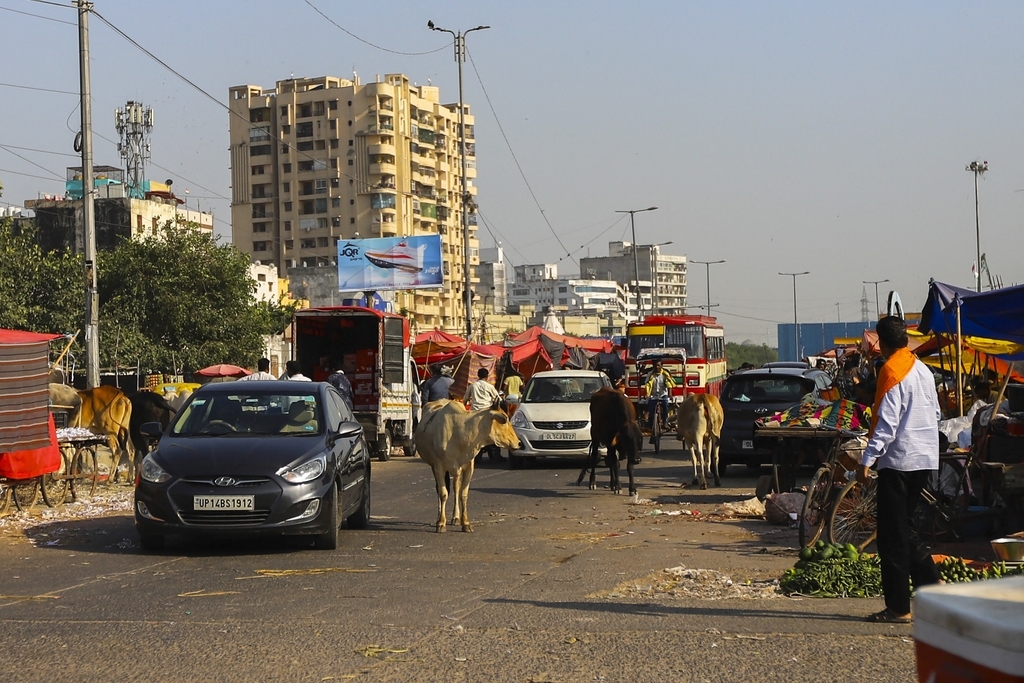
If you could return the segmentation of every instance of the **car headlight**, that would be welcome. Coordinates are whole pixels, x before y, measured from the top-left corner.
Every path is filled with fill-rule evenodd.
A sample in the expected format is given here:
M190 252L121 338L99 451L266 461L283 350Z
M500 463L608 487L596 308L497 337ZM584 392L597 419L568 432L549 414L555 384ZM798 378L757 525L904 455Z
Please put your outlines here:
M143 459L141 466L140 476L145 481L158 484L163 483L171 479L171 475L160 466L150 454Z
M522 410L520 409L513 415L511 423L513 427L527 428L531 427L530 421Z
M287 470L281 473L281 477L290 483L297 484L305 483L316 479L322 475L326 469L326 459L324 455Z

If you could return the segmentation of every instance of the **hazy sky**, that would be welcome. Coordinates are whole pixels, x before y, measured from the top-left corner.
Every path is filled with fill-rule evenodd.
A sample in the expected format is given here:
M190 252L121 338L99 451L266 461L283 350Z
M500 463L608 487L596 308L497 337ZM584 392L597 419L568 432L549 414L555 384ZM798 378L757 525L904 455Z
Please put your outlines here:
M457 101L457 70L450 47L420 57L394 54L442 49L448 36L427 30L427 19L447 28L493 27L470 35L464 74L466 97L477 119L479 207L514 263L556 261L562 274L578 272L551 234L545 215L574 256L606 254L607 242L629 236L617 210L659 205L658 211L636 215L638 242L674 242L667 250L701 260L728 260L711 268L711 297L731 339L776 342L775 322L792 322L792 279L777 272L812 271L798 280L800 322L837 320L859 320L862 280L890 279L909 309L922 306L929 278L971 287L975 249L973 178L964 165L987 159L992 169L980 186L982 251L1006 284L1024 281L1022 121L1024 117L1023 3L621 2L311 2L360 41L322 19L304 0L172 2L95 0L96 11L219 101L226 102L228 87L245 83L272 87L277 79L328 74L371 81L379 74L402 72L421 85L431 80L446 102ZM113 110L138 99L156 111L150 179L174 178L177 193L190 188L190 204L215 211L219 232L229 235L228 113L93 18L91 47L95 130L114 141ZM0 83L66 91L78 90L77 27L8 11L12 9L75 23L76 11L28 0L0 0L0 33L4 38ZM70 154L78 120L75 95L0 86L0 144ZM18 204L43 192L63 193L64 166L77 164L74 158L14 148L38 167L0 148L2 201ZM691 265L688 290L693 305L706 303L705 268ZM114 145L96 138L96 163L120 165ZM525 176L525 183L499 129L499 121ZM482 246L494 244L482 228Z

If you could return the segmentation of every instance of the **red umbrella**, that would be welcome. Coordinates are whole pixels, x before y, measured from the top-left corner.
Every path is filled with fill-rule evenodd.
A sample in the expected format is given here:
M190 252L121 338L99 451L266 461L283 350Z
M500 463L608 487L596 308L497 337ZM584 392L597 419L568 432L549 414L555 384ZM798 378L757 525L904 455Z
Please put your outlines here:
M253 374L244 368L230 364L217 364L199 370L196 374L206 377L241 377Z

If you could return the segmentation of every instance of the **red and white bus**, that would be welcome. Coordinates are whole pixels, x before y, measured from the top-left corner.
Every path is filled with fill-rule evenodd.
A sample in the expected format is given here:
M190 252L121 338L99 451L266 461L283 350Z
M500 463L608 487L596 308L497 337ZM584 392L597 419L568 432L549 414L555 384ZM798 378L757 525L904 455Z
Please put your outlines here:
M664 366L674 375L678 387L672 394L707 393L719 395L727 373L724 330L714 317L697 315L693 316L647 316L643 322L630 323L627 328L626 341L627 395L634 399L639 396L644 379L637 370L637 356L646 349L682 350L686 356L685 371L668 363Z

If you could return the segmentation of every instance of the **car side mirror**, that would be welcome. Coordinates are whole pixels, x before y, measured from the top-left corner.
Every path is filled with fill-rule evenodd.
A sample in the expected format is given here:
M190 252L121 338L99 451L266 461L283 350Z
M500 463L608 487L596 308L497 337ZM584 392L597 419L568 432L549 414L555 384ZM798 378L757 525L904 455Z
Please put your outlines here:
M147 422L140 425L139 429L142 434L146 436L158 439L163 435L164 427L158 422Z
M362 434L363 428L361 424L355 421L342 421L339 425L336 435L337 438L351 438L356 437Z

